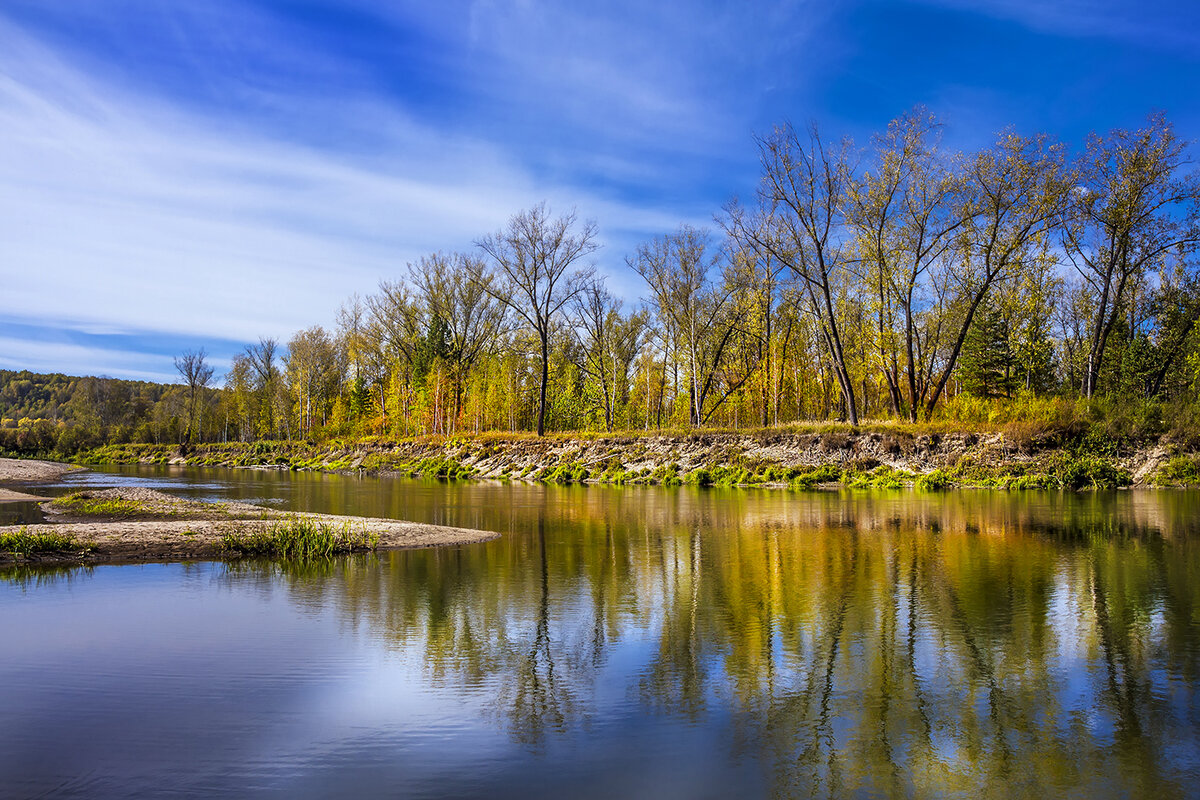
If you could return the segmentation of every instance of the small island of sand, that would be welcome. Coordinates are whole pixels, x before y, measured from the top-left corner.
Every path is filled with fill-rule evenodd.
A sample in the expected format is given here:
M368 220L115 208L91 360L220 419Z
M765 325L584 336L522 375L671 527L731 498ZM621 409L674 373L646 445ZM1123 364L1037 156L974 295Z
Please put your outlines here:
M154 490L138 487L79 492L53 499L28 493L31 483L50 481L78 467L56 463L0 459L0 500L44 501L40 505L52 522L0 529L0 538L12 538L14 547L0 547L0 563L19 561L27 563L170 561L278 554L296 539L317 540L341 553L358 550L397 549L475 543L499 537L493 532L376 518L307 513L288 513L243 503L210 503L185 500ZM20 491L2 486L21 482Z

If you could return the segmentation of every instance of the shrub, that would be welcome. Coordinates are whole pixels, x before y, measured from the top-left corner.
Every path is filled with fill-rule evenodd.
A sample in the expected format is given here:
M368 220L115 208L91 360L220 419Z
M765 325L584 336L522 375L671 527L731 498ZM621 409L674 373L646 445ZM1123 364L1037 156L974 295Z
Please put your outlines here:
M1151 482L1159 486L1179 486L1200 485L1200 456L1191 456L1181 455L1173 458L1158 469Z
M948 489L952 486L952 482L948 474L943 470L938 469L918 477L915 483L915 488L922 491L942 491Z
M1127 486L1132 483L1132 478L1128 471L1118 468L1106 459L1095 456L1082 456L1067 460L1059 468L1057 475L1059 483L1065 488L1078 489L1086 488L1101 489Z

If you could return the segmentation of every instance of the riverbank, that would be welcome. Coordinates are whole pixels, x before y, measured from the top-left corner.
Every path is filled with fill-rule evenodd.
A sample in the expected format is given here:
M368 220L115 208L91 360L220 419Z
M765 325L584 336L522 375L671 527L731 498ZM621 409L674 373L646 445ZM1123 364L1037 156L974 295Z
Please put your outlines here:
M83 464L171 464L321 471L348 474L410 475L453 479L476 478L553 483L579 483L812 487L831 484L884 488L1052 488L1081 489L1200 484L1200 455L1186 446L1166 441L1126 443L1090 437L1082 439L1032 426L986 433L883 426L870 429L828 424L808 431L697 432L693 433L535 436L495 434L418 438L393 441L379 439L206 444L184 447L169 445L111 445L78 454Z
M81 470L83 467L57 462L34 460L0 458L0 502L25 502L41 500L45 498L21 490L27 485L53 481L71 472ZM11 488L15 485L21 488Z
M0 527L0 563L116 563L219 559L247 555L283 555L292 540L324 543L338 551L402 549L478 543L499 537L495 532L377 518L307 513L286 513L242 503L208 503L184 500L146 488L126 488L77 493L53 499L0 487L12 500L39 501L51 523ZM79 468L52 462L15 462L0 458L0 480L21 479L23 489L35 480L48 481Z

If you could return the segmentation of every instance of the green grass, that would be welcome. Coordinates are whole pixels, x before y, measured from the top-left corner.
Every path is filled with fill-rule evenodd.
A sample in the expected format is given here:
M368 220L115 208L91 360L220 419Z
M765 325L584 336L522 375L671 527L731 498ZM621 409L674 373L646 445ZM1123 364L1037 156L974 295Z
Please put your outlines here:
M50 533L30 534L24 526L17 531L0 533L0 552L23 556L32 554L47 553L58 553L76 551L84 549L82 545L73 537L69 535Z
M54 499L51 503L56 509L81 516L131 516L149 513L150 509L142 502L120 499L105 499L95 498L85 492L78 492Z
M354 529L349 522L339 525L297 517L291 517L260 531L251 532L233 531L222 534L222 549L229 552L251 556L268 556L290 559L326 558L334 555L358 551L373 550L378 546L379 535L370 533L364 528Z
M1200 485L1200 456L1193 456L1179 455L1171 459L1160 467L1153 477L1152 483L1158 486L1175 486L1179 487Z

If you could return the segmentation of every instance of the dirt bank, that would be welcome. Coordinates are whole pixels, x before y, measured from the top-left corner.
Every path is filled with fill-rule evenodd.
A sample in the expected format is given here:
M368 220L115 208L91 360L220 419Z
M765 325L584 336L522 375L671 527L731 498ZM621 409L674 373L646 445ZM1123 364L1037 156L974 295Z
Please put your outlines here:
M1040 426L1009 426L1012 430L981 432L924 429L882 425L872 429L832 425L810 429L703 432L672 434L557 435L544 437L496 434L387 441L270 442L199 445L185 449L153 445L117 445L81 454L87 463L147 463L326 471L339 473L417 475L444 478L482 478L563 483L722 483L728 485L772 485L791 483L823 470L830 480L852 484L864 474L890 485L914 485L923 476L935 475L941 486L1023 488L1096 488L1102 485L1177 485L1160 479L1162 467L1175 457L1200 458L1173 445L1157 442L1129 445L1085 443Z
M398 549L476 543L499 537L493 532L384 519L303 513L284 513L242 503L206 503L182 500L160 492L142 488L124 488L78 494L79 503L45 502L42 507L55 521L51 523L25 526L21 530L28 535L53 534L72 537L78 545L66 551L36 553L24 556L0 552L0 563L121 563L143 561L166 561L221 558L231 556L221 545L225 534L246 535L268 531L283 521L300 519L363 531L378 537L377 549Z

